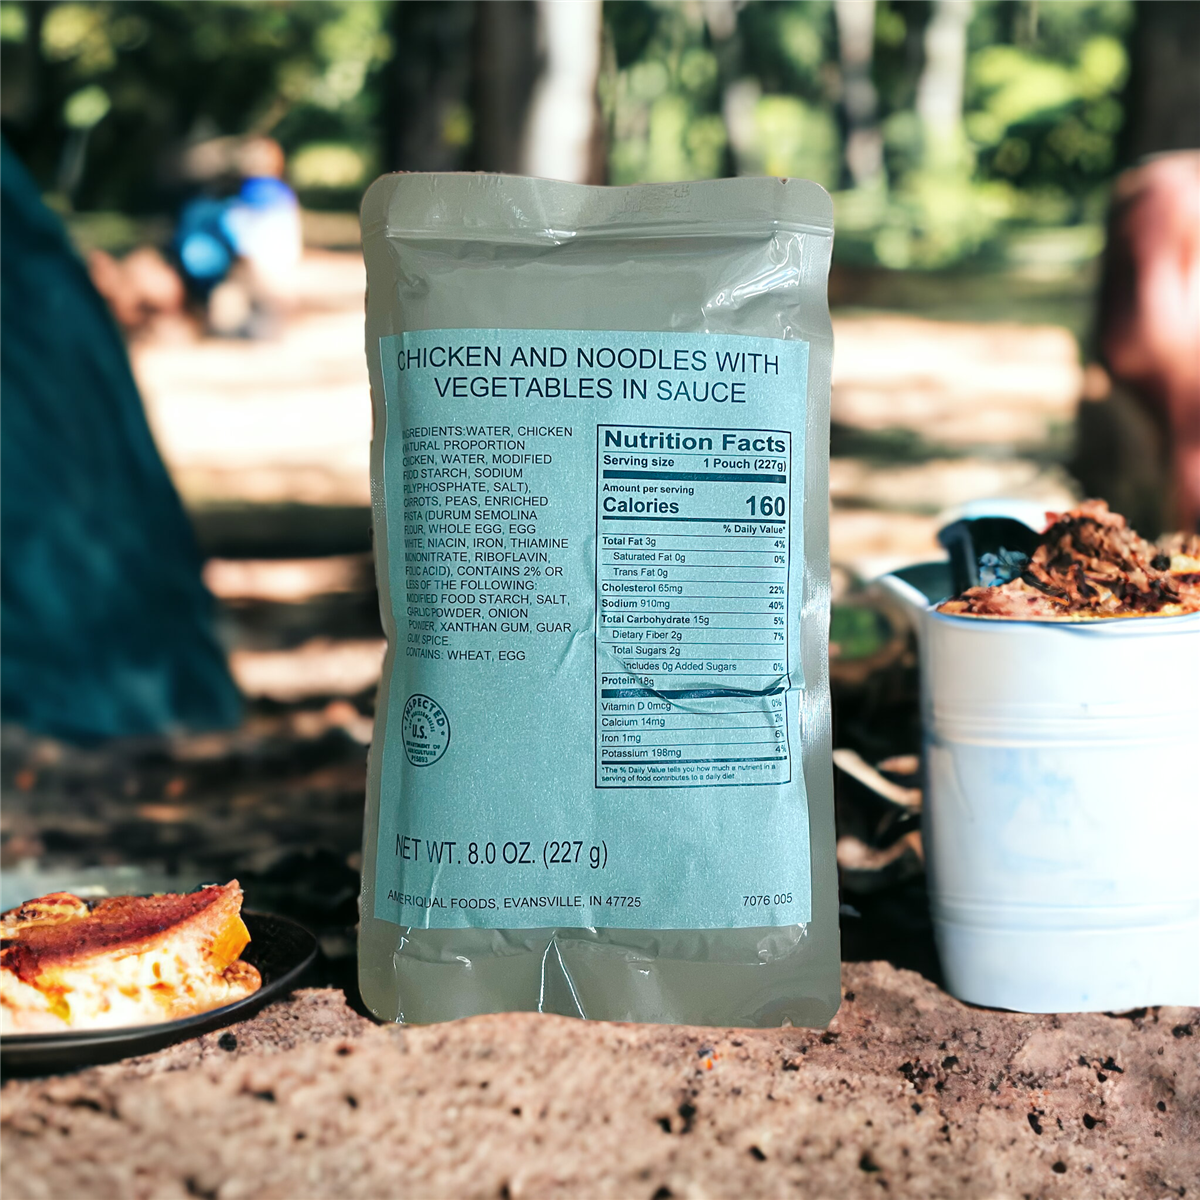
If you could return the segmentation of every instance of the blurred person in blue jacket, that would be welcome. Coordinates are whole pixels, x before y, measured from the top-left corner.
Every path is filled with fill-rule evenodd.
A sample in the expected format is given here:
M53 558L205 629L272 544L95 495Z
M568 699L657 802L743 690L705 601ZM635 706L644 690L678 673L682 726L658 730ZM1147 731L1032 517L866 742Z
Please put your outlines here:
M241 701L213 630L213 601L200 579L201 559L188 518L154 445L125 349L111 315L72 248L61 221L42 204L37 186L5 142L0 147L0 383L4 415L0 429L0 716L36 732L78 741L232 726L240 719Z
M218 139L197 149L219 148L223 153L211 155L221 167L225 158L240 180L233 194L219 197L206 192L196 195L183 206L174 240L174 251L189 289L206 307L210 332L228 336L268 337L274 333L291 294L293 276L301 255L302 243L299 203L293 190L282 178L285 160L282 149L270 138L253 138L245 141ZM192 157L204 161L202 152Z

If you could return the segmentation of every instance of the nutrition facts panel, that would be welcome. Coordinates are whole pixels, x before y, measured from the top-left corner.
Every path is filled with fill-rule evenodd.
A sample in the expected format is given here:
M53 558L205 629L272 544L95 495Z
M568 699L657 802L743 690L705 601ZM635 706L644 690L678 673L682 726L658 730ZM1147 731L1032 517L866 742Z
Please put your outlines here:
M785 698L789 685L789 571L794 514L792 510L792 438L787 431L611 425L597 428L596 786L619 788L778 785L792 778Z

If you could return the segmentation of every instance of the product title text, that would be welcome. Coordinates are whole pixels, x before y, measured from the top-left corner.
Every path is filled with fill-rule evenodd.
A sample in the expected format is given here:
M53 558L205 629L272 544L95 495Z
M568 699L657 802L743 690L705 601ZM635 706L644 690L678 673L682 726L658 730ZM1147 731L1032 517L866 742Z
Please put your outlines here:
M627 399L739 405L753 398L755 378L780 376L780 356L757 351L713 349L675 349L613 344L569 347L551 344L509 347L481 344L438 345L399 350L396 363L400 373L427 372L440 398L517 400L533 398L563 400Z

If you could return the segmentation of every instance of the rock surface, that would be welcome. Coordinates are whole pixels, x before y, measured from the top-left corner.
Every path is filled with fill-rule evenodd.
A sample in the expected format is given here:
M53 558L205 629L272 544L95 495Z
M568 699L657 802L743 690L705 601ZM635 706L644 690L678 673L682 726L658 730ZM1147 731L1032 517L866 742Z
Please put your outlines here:
M1151 1198L1200 1195L1200 1010L1154 1009L1123 1015L1028 1016L972 1008L952 1000L918 975L873 962L844 967L844 1004L829 1030L750 1031L583 1023L531 1014L497 1015L426 1028L378 1028L351 1010L337 990L305 990L247 1022L147 1057L52 1079L8 1081L1 1097L5 1197L213 1198L546 1197L692 1198L765 1196L963 1198Z

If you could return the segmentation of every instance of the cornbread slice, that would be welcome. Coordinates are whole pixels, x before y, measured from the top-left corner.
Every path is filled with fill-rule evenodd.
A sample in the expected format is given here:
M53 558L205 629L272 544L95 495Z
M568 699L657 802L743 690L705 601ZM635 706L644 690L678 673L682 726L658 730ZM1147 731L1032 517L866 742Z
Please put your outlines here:
M91 904L69 893L55 893L28 902L0 916L0 1033L48 1032L82 1028L110 1028L167 1021L210 1010L256 992L263 982L256 968L238 959L251 937L240 915L243 895L237 880L222 886L209 886L189 894L112 897Z

